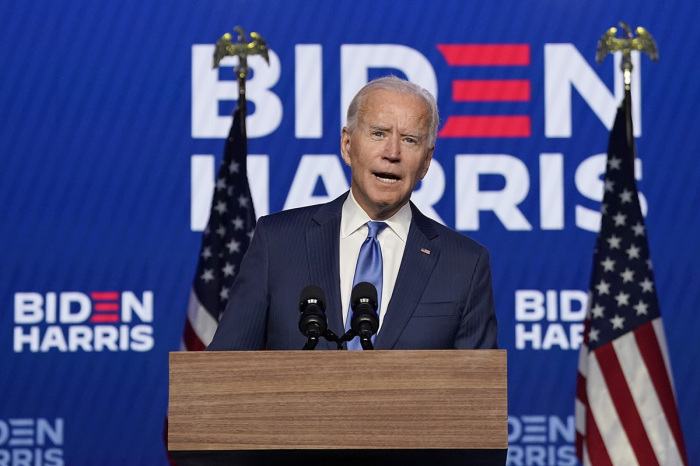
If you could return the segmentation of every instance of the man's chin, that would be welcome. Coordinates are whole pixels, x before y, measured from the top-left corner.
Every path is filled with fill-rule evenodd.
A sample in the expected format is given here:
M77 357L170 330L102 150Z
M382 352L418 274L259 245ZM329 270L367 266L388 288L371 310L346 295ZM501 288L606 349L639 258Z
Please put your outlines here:
M390 199L381 198L377 199L372 199L372 206L374 210L374 216L378 218L385 219L392 216L394 214L406 203L408 202L408 199L398 199L394 198Z

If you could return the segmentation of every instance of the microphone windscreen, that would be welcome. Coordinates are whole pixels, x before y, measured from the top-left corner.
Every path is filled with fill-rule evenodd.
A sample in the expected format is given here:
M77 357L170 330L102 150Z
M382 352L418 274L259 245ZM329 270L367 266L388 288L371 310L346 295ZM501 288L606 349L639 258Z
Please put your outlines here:
M317 300L319 307L325 310L325 295L323 291L320 287L313 285L309 285L302 289L300 296L300 305L306 303L309 299L313 299Z
M376 303L378 298L377 293L376 287L370 283L366 282L359 282L353 289L351 295L351 303L355 303L358 299L363 298L367 298L372 302Z

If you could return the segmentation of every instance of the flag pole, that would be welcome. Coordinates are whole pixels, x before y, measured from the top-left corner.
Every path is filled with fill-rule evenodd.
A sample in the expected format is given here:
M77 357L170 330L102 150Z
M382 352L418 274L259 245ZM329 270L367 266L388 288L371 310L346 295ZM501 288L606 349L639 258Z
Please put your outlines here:
M237 55L239 58L239 62L238 66L234 68L234 72L236 73L239 93L238 100L238 105L241 115L240 121L241 129L241 133L245 138L247 135L246 120L247 112L246 89L246 79L249 72L249 68L247 62L247 53L241 53ZM242 28L237 25L235 29L239 33L237 44L246 45L246 35Z
M598 43L596 57L596 61L599 65L607 54L622 51L621 69L623 73L624 87L624 98L623 103L625 114L626 135L632 158L633 160L636 153L632 117L631 80L633 65L631 58L631 50L637 50L647 53L654 62L658 62L658 50L655 41L649 32L641 26L636 28L636 38L627 23L619 22L624 31L621 38L616 38L617 28L612 27L605 32Z

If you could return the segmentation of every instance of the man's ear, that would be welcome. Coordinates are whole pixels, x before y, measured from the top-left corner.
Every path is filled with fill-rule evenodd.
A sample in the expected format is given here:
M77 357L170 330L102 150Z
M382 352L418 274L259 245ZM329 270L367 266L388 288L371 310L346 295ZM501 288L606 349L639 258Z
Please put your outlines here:
M421 181L424 178L428 171L432 158L434 150L434 145L429 151L425 162L421 172L420 177Z
M351 166L350 150L350 146L351 142L350 139L351 133L348 133L347 126L343 126L341 134L341 142L340 144L341 156L347 165Z

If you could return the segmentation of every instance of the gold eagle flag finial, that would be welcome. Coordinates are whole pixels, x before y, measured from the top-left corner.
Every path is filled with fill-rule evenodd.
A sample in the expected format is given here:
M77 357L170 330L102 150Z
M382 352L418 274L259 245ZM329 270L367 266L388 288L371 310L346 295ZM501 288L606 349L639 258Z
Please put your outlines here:
M622 52L622 59L621 68L624 74L626 87L628 86L631 79L632 61L631 63L631 51L635 50L647 53L654 62L658 62L659 56L658 49L654 40L650 33L643 27L637 27L635 31L637 35L636 38L632 33L628 23L620 22L619 24L624 31L621 38L616 37L618 30L613 26L604 33L598 43L596 55L596 61L599 65L608 54L620 51Z
M618 29L613 26L603 34L597 45L596 61L599 65L609 53L622 52L621 69L623 73L624 89L625 94L622 104L624 110L627 142L631 150L632 158L634 159L635 150L632 117L632 96L631 91L632 69L631 51L635 50L647 53L654 62L658 62L659 56L657 45L649 32L641 26L636 28L636 38L632 33L628 23L620 22L619 24L624 31L621 38L616 37Z
M233 68L237 78L239 99L238 97L238 107L241 111L243 118L241 118L241 133L246 135L246 123L247 107L245 95L246 95L246 79L250 70L248 66L247 59L248 55L260 55L269 66L269 60L268 47L266 42L257 32L251 32L250 36L253 39L249 42L245 31L239 25L233 28L238 34L238 38L236 42L232 42L232 37L230 33L226 33L216 42L213 58L213 68L217 68L222 60L228 56L235 56L239 58L238 65Z
M236 68L236 74L241 79L245 79L249 71L247 64L247 57L251 55L260 55L266 62L269 65L268 47L266 42L257 32L250 32L251 41L249 42L245 31L239 25L233 28L238 34L238 38L236 42L232 42L232 37L230 33L225 33L216 43L213 59L213 68L217 67L223 58L230 56L235 56L239 57L239 64Z

